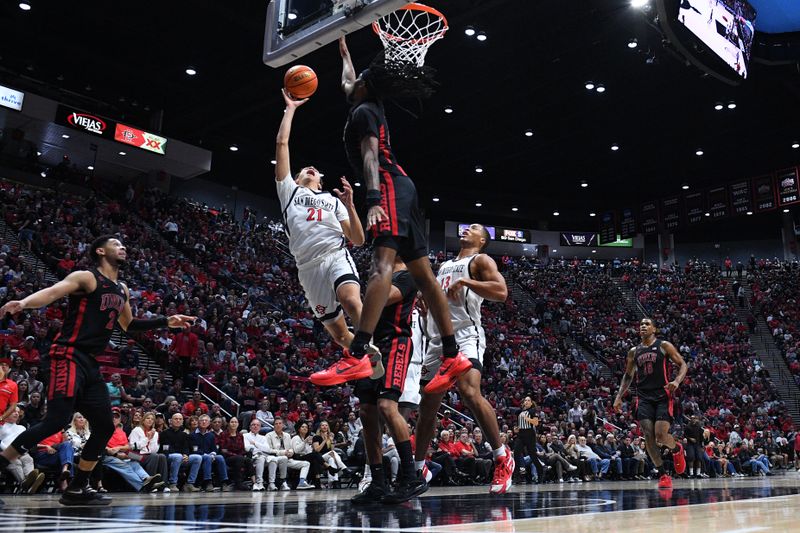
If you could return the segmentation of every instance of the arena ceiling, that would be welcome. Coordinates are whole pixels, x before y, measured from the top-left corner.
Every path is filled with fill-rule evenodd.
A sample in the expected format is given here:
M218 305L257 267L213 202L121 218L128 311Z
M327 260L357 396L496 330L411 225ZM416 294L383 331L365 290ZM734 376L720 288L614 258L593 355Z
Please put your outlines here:
M394 148L399 160L419 186L421 202L434 218L485 220L522 227L591 228L597 223L588 214L681 192L681 184L699 188L800 163L800 150L790 147L800 139L800 77L796 65L770 66L753 61L749 80L735 88L700 74L663 50L660 36L627 0L539 0L429 0L448 15L451 31L429 54L427 63L437 68L441 89L420 108L411 104L419 119L390 104L388 110ZM156 110L163 110L163 134L214 150L211 180L274 196L271 161L283 105L279 91L284 70L263 66L261 58L266 2L166 2L147 4L90 1L78 3L33 1L28 12L9 2L0 7L0 79L21 75L45 82L54 92L73 93L112 105L113 116L146 126ZM348 173L341 138L347 107L339 91L340 60L334 44L301 59L317 71L321 83L317 94L297 115L291 143L294 167L313 163L331 178ZM365 66L380 48L373 33L364 29L349 38L356 66ZM785 8L798 20L793 1L763 0L754 3L783 31L799 29L785 24ZM486 33L483 43L463 32L468 25ZM585 89L586 81L604 85L605 93ZM635 37L636 49L627 45ZM185 74L189 66L198 74Z

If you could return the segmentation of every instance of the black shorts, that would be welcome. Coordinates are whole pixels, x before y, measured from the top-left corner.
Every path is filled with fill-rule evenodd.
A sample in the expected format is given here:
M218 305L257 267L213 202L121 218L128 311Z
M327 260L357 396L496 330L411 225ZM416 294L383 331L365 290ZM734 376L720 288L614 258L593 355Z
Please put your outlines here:
M374 246L380 246L394 249L406 263L428 255L424 218L419 208L416 188L412 180L408 176L394 175L382 171L380 177L381 205L388 218L372 228L371 233Z
M378 399L388 399L398 402L403 391L408 370L413 353L412 340L408 337L401 337L377 343L382 355L382 359L385 370L384 376L377 380L366 379L358 380L355 385L355 393L361 403L372 405L377 405Z
M110 399L107 386L100 370L100 366L95 358L72 347L53 345L49 354L50 359L47 397L48 401L63 399L71 400L75 404L77 411L82 411L87 407L101 408L110 411Z
M638 396L636 402L636 420L666 421L672 424L673 420L673 402L672 398L668 396L656 397L646 397Z

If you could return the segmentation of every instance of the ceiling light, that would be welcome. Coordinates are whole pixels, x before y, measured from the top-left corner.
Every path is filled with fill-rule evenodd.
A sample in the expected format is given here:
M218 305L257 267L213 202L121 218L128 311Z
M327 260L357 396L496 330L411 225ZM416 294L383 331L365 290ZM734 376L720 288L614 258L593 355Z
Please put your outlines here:
M93 171L94 170L94 166L90 165L88 167L87 165L87 170Z
M233 144L229 146L229 150L233 152L235 152L239 150L239 147L235 144Z
M190 76L193 76L197 74L197 73L196 69L190 66L185 69L185 73Z
M615 143L611 145L611 150L614 151L618 151L620 148L618 144Z
M583 188L587 188L589 185L587 181L586 180L582 180L580 183L580 186Z
M587 81L585 84L585 88L588 90L592 90L595 88L595 84L591 81Z
M288 20L296 20L298 16L298 14L293 10L287 14L287 15Z
M433 197L432 200L434 202L438 202L441 200L437 197Z
M483 204L480 202L476 202L475 205L477 207L482 207Z
M753 212L751 211L747 211L746 214L749 215L753 215Z
M488 37L487 36L483 31L477 33L476 38L477 40L482 42L486 41Z
M683 183L681 187L683 190L687 190L691 187L687 184L685 183L684 184Z
M727 107L731 110L735 109L737 106L735 102L732 101L728 103Z
M19 8L24 11L30 11L31 9L31 5L29 2L25 1L19 3Z
M633 49L637 48L638 46L638 40L635 38L633 38L629 40L627 44L628 48Z
M630 5L635 8L640 8L645 6L648 2L648 0L630 0Z
M596 88L596 91L599 93L603 93L607 90L606 89L603 84L598 84Z
M122 151L121 151L117 153L121 156L126 156L126 152Z
M558 216L560 215L559 210L558 212L557 210L553 212L553 216Z
M716 103L714 107L715 110L719 111L724 109L724 105L721 103Z
M525 136L527 137L531 137L534 135L533 130L529 129L527 129L524 133Z
M447 114L451 114L455 111L454 110L451 106L447 106L444 108L444 112Z
M596 250L592 250L592 253L596 253Z
M796 149L800 148L800 143L795 142L790 146L794 149Z
M790 211L790 209L786 208L784 210L783 208L783 213L789 213Z
M71 138L70 137L70 135L66 134L62 134L62 138L67 139Z
M701 149L699 149L695 152L697 156L701 156L704 155L704 151Z
M475 172L477 173L481 173L483 172L483 168L479 165L475 167Z
M355 187L360 187L361 185L361 183L357 181L354 184Z
M42 171L40 174L41 177L45 178L47 175L46 171Z
M41 156L43 154L39 151L37 151L37 156Z
M519 208L518 210L518 207L512 207L512 212L518 212Z
M595 217L596 215L596 213L594 212L590 212L589 215L591 217Z
M473 27L469 26L465 28L464 32L467 36L471 37L475 35L476 34L476 30Z
M275 159L271 159L273 160L270 160L270 162L272 165L276 165L276 163L277 163Z
M554 252L554 253L558 251L557 249L553 249L552 252Z
M705 211L704 216L709 217L711 216L710 212L706 212Z

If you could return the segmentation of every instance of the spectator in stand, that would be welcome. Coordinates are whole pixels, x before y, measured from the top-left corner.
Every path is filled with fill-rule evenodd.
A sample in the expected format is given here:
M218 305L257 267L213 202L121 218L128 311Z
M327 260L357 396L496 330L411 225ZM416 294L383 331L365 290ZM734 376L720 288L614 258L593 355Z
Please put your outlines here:
M168 466L166 454L159 453L160 446L159 443L159 434L155 428L155 412L149 411L144 413L140 424L132 429L129 436L129 443L134 453L138 454L140 457L139 461L146 472L150 475L159 474L161 480L165 482L168 480ZM170 492L170 488L166 485L163 492Z
M686 448L687 473L689 477L700 478L702 470L703 457L705 454L703 443L703 429L697 416L693 415L690 420L689 424L684 428L684 436L686 439Z
M277 457L267 452L271 450L266 439L266 436L261 434L261 423L258 419L253 418L250 423L250 431L243 436L244 445L245 451L252 454L254 465L254 483L252 489L254 492L265 491L263 475L265 466L268 468L268 474L269 490L277 490L275 483L277 472Z
M254 416L262 423L262 432L265 434L274 430L274 420L275 418L273 414L270 410L270 401L266 399L260 403L260 407Z
M338 472L346 468L339 454L334 447L334 435L330 432L329 423L324 421L319 424L318 430L312 441L312 447L314 451L320 454L328 466L329 470L329 480L334 483L338 483Z
M581 458L585 459L588 463L594 476L600 480L602 479L604 474L608 472L610 464L610 459L604 459L597 455L587 443L587 437L583 436L579 436L577 445L574 446Z
M40 353L35 347L35 336L27 336L24 343L19 347L17 355L22 359L28 369L37 368L40 363Z
M768 459L764 455L753 454L747 442L748 441L741 441L741 446L737 454L737 457L742 467L745 468L750 467L753 474L758 476L771 475L769 463Z
M243 435L238 431L239 427L239 419L233 416L228 423L227 428L217 435L216 439L217 447L222 455L225 459L227 466L227 470L234 487L238 490L248 490L251 488L244 484L244 474L252 469L252 461L246 455Z
M617 450L622 461L623 465L623 479L629 480L636 479L640 479L640 466L639 461L636 457L636 450L629 436L625 436L623 440L618 444Z
M86 419L79 411L73 414L72 420L65 432L65 438L72 443L74 456L74 462L77 463L81 457L83 449L91 434L89 423ZM92 487L99 492L107 492L102 483L103 473L102 463L99 463L91 472L90 479Z
M75 262L72 258L71 253L67 252L63 259L59 260L57 264L57 272L61 278L65 277L73 270L75 266Z
M173 371L173 375L177 375L188 376L195 360L198 358L199 351L198 344L198 335L193 330L185 329L176 334L170 346L170 354L179 359L178 372Z
M131 399L126 392L119 373L115 373L111 375L111 381L106 383L111 401L112 407L116 406L117 407L121 406L122 401L131 401Z
M30 394L28 403L25 405L23 410L24 414L24 423L29 426L39 423L43 419L45 406L41 400L41 394L34 392ZM27 384L26 389L27 391Z
M202 461L202 456L193 452L188 433L183 431L184 419L180 412L176 412L170 418L170 426L160 434L160 452L168 456L169 468L169 476L168 485L171 492L180 492L177 484L180 469L182 465L188 465L189 469L187 483L182 487L185 492L195 492L200 490L195 485Z
M208 414L203 414L198 419L199 427L189 435L193 446L197 448L195 452L202 456L202 468L204 485L203 488L206 492L213 492L219 489L213 485L212 472L213 466L216 466L217 474L223 491L229 491L233 490L233 486L229 483L226 463L225 459L222 455L218 454L218 450L215 435L210 427L211 420Z
M68 483L71 478L73 470L74 450L70 441L65 438L63 431L59 431L39 443L36 451L30 454L37 468L43 467L50 468L61 467L61 472L58 482L58 488L63 492L67 487Z
M34 467L34 460L28 453L24 453L10 463L6 469L18 484L20 493L25 493L34 494L38 491L45 479L45 475ZM0 450L4 449L12 443L16 437L24 431L25 427L17 424L20 414L20 410L15 408L5 419L2 425L0 425Z
M291 443L294 454L294 459L300 461L306 461L310 463L309 478L310 482L316 487L320 487L320 475L325 468L325 461L320 453L314 451L312 444L314 437L311 435L309 426L307 422L303 421L296 425L296 435L292 437Z
M6 419L12 414L16 412L19 400L18 393L18 387L17 383L7 377L10 370L10 360L7 358L0 358L0 424L4 424Z
M266 439L268 448L267 454L275 456L277 460L277 468L279 477L282 481L280 490L285 491L290 489L287 483L287 469L299 470L300 474L299 483L296 489L301 490L313 489L313 485L309 484L307 480L308 473L310 469L310 463L307 461L300 461L293 458L294 454L291 441L291 437L284 431L284 421L277 417L274 421L274 430L266 435ZM271 479L270 484L270 490L275 490L271 487L275 485Z
M112 409L115 430L106 446L102 462L104 467L117 473L137 492L147 493L156 491L165 485L157 474L150 477L139 462L137 453L135 460L130 458L131 447L128 442L128 438L123 429L121 421L121 414L118 408L116 410Z
M186 402L182 408L182 412L185 417L190 417L194 415L199 408L202 414L209 414L209 407L202 399L202 394L199 390L195 390L192 399Z

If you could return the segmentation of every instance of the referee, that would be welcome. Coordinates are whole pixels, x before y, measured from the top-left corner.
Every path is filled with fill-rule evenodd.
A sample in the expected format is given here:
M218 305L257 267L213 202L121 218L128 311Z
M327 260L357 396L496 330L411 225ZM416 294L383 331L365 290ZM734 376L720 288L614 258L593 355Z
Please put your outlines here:
M515 458L516 464L523 468L525 464L524 458L527 454L531 459L532 464L536 469L539 484L544 482L544 468L538 457L536 445L537 436L535 428L539 422L538 414L535 411L535 405L530 396L526 396L523 401L522 408L518 416L519 435L515 444Z

